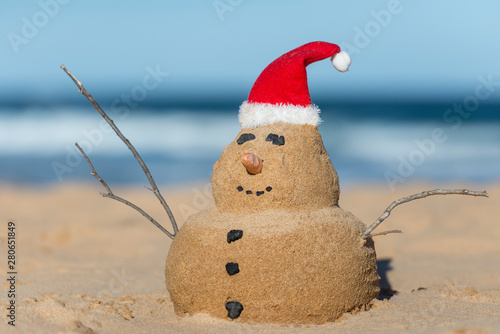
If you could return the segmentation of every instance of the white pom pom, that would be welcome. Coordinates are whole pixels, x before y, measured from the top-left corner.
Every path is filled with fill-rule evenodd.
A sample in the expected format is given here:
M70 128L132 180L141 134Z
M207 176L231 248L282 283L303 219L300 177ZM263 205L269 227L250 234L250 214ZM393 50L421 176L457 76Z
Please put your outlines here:
M346 72L348 69L351 63L351 59L348 53L344 51L340 51L339 53L334 54L331 58L332 63L335 68L339 71L342 72Z

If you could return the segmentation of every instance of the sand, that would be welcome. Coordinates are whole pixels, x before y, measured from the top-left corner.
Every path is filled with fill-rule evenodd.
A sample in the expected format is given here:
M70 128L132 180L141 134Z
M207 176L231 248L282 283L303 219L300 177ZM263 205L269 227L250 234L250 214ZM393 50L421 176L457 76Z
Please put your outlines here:
M375 302L370 310L344 315L335 322L319 325L284 327L272 325L248 325L212 318L203 314L183 318L176 315L166 289L164 276L165 262L171 241L144 218L124 205L99 196L100 186L91 176L86 184L63 184L37 189L25 187L2 186L0 192L0 263L2 282L0 301L4 313L0 318L0 333L163 333L168 332L191 333L251 332L268 333L393 333L402 331L413 333L500 333L500 230L498 226L500 185L475 185L464 182L439 186L453 187L461 184L475 190L488 189L490 199L453 196L427 198L398 207L377 231L400 228L405 234L381 236L375 238L381 284L386 298ZM395 199L424 190L435 188L436 184L403 185L394 193L384 184L343 187L339 204L369 225ZM166 198L180 224L191 214L213 205L208 184L190 185L179 188L163 187ZM18 280L16 284L17 302L15 330L7 324L7 244L7 224L10 220L16 223L17 234ZM113 189L117 193L141 206L166 225L167 218L158 202L150 192L141 187Z

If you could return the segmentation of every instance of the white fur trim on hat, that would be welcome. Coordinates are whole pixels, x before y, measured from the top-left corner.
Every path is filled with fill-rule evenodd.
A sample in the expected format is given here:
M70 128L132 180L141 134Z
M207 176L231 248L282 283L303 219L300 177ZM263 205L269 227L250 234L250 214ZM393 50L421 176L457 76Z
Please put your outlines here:
M316 126L321 122L321 118L319 116L320 110L316 105L311 105L306 107L291 105L279 104L277 105L265 103L249 103L245 100L240 107L239 112L239 121L242 128L254 128L260 126L267 125L279 122L283 122L293 124L308 124Z
M348 69L351 63L351 59L348 53L344 51L340 51L339 53L334 54L331 58L332 63L335 68L339 71L342 72L346 72Z

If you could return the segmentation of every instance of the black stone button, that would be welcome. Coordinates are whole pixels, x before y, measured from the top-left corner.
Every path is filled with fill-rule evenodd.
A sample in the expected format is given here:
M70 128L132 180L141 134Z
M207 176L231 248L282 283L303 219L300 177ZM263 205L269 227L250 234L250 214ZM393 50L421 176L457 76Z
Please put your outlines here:
M226 264L226 270L229 275L231 275L231 276L236 274L240 272L239 271L238 263L236 263L230 262Z
M264 194L264 191L257 191L256 194L258 196L260 196Z
M243 235L243 231L241 230L232 230L228 232L227 237L227 242L230 243L239 239L242 238Z
M254 193L250 190L247 190L246 193L247 194L251 194Z
M236 301L230 301L232 302L227 302L225 307L228 312L228 317L232 319L234 319L238 318L243 310L244 309L242 304Z
M243 191L244 190L242 186L238 186L237 189L239 192Z
M267 188L266 186L266 191L270 192L272 189L271 185L270 187L269 185Z

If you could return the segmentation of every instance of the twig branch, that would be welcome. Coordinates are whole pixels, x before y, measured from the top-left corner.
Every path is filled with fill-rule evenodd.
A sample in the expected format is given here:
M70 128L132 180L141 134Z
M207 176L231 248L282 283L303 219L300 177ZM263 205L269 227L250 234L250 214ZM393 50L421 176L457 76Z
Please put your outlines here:
M370 234L369 237L379 236L382 235L386 235L392 233L402 233L402 231L400 230L389 230L387 231L375 233Z
M140 208L136 205L118 196L114 195L112 191L105 181L99 176L90 160L84 151L79 145L78 143L75 143L76 146L82 154L87 162L91 169L91 174L95 177L100 181L107 191L107 193L99 193L104 197L110 198L118 201L127 205L131 207L140 213L151 222L156 226L163 232L173 240L175 236L169 232L162 226L153 218Z
M387 218L388 218L392 210L397 206L404 203L434 195L441 195L456 194L474 196L479 196L488 197L487 191L471 191L467 189L436 189L434 190L426 191L416 194L399 199L393 202L383 213L371 226L366 229L362 236L363 239L376 235L379 235L379 233L375 234L370 233L383 222Z
M177 234L178 228L174 216L159 190L148 168L133 145L129 141L121 132L114 123L102 109L92 96L68 69L63 65L61 65L61 69L63 69L73 81L79 89L78 91L85 96L99 113L101 115L130 150L142 168L144 173L148 179L154 194L158 199L167 213L174 231L173 235L167 232L172 239ZM99 180L106 188L109 192L109 188L103 180L99 176ZM157 223L153 222L152 218L147 215L143 212L146 218L150 219L156 226L162 226ZM93 170L92 165L87 157L86 159ZM162 227L160 229L165 232L167 231ZM94 169L93 176L97 175Z
M93 165L88 157L84 151L77 142L75 145L84 157L91 169L91 175L95 176L101 183L104 187L107 190L108 194L113 195L113 194L110 188L107 184L97 173Z

